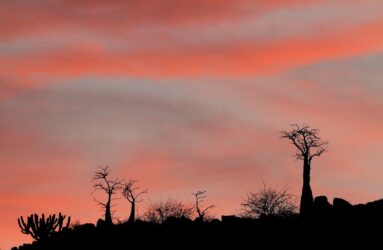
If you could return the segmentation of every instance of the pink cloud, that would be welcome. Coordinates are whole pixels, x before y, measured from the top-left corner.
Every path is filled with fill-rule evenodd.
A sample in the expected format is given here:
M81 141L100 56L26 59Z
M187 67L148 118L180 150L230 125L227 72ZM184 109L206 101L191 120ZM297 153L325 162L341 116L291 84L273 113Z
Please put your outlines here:
M257 14L276 9L304 5L308 5L323 2L319 0L311 1L294 0L282 1L278 0L266 1L251 1L247 0L233 1L228 0L166 1L165 0L148 2L144 1L120 1L116 0L108 1L103 0L91 1L55 1L55 2L40 0L41 1L30 2L10 1L0 7L0 23L5 24L0 26L2 40L22 36L30 36L47 33L66 34L71 33L75 30L101 30L107 33L135 29L142 26L161 25L187 25L191 24L204 26L224 20L239 19L251 13L249 10L255 10Z
M377 31L381 29L383 21L379 21L351 29L346 29L323 37L295 38L271 41L264 43L253 41L230 43L232 42L206 46L177 46L170 48L150 50L122 51L110 51L103 49L102 45L95 43L78 44L74 46L19 56L0 56L1 74L16 75L27 79L35 75L48 75L60 77L69 77L92 74L101 75L125 75L158 77L175 76L220 75L232 76L245 75L270 74L325 60L350 57L382 51L383 36Z

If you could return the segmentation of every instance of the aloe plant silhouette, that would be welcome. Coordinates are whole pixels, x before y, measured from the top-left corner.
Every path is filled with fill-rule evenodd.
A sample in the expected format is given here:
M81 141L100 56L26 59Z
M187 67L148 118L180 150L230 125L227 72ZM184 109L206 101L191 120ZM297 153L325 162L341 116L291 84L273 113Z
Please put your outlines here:
M28 217L26 223L22 215L18 220L18 224L20 228L22 233L32 236L35 240L44 240L48 238L55 232L59 232L66 228L68 228L70 224L70 215L68 218L66 223L64 225L64 221L66 217L60 213L56 218L56 214L49 215L46 219L44 213L40 218L38 214L32 214Z

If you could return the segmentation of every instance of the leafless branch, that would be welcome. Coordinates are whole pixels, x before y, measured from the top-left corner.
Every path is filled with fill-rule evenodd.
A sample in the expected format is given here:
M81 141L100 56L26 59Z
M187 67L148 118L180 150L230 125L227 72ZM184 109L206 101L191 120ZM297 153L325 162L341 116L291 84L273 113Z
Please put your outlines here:
M206 196L207 191L197 191L196 193L192 193L195 197L195 209L198 215L198 219L202 221L204 221L205 217L206 213L207 215L208 210L213 208L216 206L212 205L208 206L209 207L203 208L202 209L201 204L207 196L207 194Z
M310 128L309 126L304 124L300 126L296 124L292 124L293 129L289 131L281 131L281 138L285 138L289 140L297 149L295 157L300 160L308 159L310 162L314 157L318 157L322 154L327 150L328 141L323 141L319 136L319 130Z
M122 184L121 188L122 190L122 195L131 203L142 202L143 200L140 196L147 193L147 189L140 191L139 192L140 187L134 187L134 184L138 182L139 181L135 180L130 179L130 180Z

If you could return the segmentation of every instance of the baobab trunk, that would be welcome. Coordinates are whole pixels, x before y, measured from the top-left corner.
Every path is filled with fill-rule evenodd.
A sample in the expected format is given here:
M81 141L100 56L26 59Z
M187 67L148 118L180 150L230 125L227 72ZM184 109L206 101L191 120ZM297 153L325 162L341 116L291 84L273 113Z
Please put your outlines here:
M310 161L307 156L304 158L303 175L303 185L301 198L300 209L300 216L305 217L309 214L313 206L313 196L310 184L310 176L311 166Z
M132 203L131 204L131 211L130 216L128 222L129 223L134 223L135 219L135 202L134 202Z
M111 208L111 198L109 195L108 200L105 207L105 223L108 224L112 224Z

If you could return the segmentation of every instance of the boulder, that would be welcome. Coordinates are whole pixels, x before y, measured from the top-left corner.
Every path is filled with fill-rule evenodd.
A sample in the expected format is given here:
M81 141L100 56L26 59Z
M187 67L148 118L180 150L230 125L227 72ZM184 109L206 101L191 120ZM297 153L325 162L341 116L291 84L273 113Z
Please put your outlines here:
M341 210L350 209L352 206L349 202L343 199L339 198L334 198L333 201L333 205L335 209Z
M332 206L328 201L328 200L326 196L319 196L314 199L314 208L317 209L328 209L332 207Z
M234 223L239 221L240 219L240 218L234 215L222 215L221 219L223 223Z
M214 219L210 221L210 224L217 225L218 225L222 222L218 219Z
M383 199L379 199L381 200L371 201L373 202L368 202L366 205L366 207L370 208L374 208L383 209Z
M178 217L180 218L172 216L168 218L164 221L164 224L171 225L180 225L191 224L192 222L192 220L188 218L184 217Z

